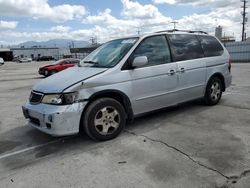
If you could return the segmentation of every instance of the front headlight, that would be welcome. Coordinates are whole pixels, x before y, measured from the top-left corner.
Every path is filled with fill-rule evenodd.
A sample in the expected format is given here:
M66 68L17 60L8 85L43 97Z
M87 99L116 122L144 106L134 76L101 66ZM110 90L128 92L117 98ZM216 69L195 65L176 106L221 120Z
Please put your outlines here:
M48 104L61 105L66 105L71 104L75 102L78 96L78 92L74 92L72 93L56 94L52 94L44 95L43 100L42 98L42 103Z
M62 94L51 94L47 95L44 95L43 100L42 98L42 103L49 104L62 104Z

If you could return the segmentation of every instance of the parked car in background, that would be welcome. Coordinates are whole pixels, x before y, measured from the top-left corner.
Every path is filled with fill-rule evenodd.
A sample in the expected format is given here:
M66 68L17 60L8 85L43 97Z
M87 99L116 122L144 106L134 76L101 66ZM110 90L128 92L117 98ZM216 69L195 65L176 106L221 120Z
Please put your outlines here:
M46 77L61 71L70 67L72 67L76 65L80 62L80 59L70 58L66 59L62 59L54 62L54 63L40 67L38 73L42 75L46 76Z
M2 59L0 56L0 65L3 65L4 63L3 57Z
M55 59L51 56L42 56L40 57L39 57L35 60L40 61L50 61Z
M19 62L20 59L22 59L18 56L14 56L12 61L15 62Z
M23 63L32 62L32 59L27 57L23 57L25 58L20 58L19 61L19 63Z
M29 124L39 130L52 135L59 136L76 134L80 131L85 131L90 138L97 140L108 140L116 137L123 129L126 123L132 121L134 117L142 115L148 112L196 99L202 99L206 105L215 105L219 103L223 93L230 85L232 80L231 71L230 57L228 52L221 42L216 38L203 32L172 30L143 35L139 37L123 38L110 41L98 48L81 61L79 66L63 71L53 76L40 81L32 89L29 100L23 107L24 116L29 120Z

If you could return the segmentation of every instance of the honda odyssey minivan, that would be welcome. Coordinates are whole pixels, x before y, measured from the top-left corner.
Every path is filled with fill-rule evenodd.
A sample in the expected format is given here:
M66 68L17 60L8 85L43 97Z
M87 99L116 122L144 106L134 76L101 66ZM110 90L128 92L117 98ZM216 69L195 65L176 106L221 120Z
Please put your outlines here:
M220 101L222 94L231 83L232 77L230 71L231 67L229 54L222 44L214 37L203 32L185 31L172 30L174 31L164 31L145 35L138 37L123 38L110 41L99 47L80 62L79 66L68 69L45 79L36 84L32 89L29 100L23 107L24 116L29 120L29 124L39 130L54 136L70 135L85 131L90 138L97 140L108 140L116 137L122 130L127 122L132 121L134 117L152 111L196 99L202 98L207 105L215 105Z

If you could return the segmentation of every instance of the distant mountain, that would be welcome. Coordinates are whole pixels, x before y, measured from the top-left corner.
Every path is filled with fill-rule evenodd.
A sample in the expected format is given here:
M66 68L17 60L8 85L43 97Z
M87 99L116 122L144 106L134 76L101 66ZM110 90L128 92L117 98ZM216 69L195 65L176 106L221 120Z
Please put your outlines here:
M43 42L31 41L25 42L15 46L13 47L20 47L24 46L25 48L34 47L34 46L39 47L51 47L68 48L74 48L72 47L78 48L83 47L90 46L90 43L86 41L71 40L65 39L52 39L54 40L44 41Z

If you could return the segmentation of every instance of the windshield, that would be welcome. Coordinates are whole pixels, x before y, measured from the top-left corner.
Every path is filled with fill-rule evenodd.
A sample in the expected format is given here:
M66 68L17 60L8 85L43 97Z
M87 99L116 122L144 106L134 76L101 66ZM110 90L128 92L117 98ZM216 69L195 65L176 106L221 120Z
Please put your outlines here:
M119 63L119 62L126 54L136 42L139 38L128 38L124 39L119 39L108 42L104 44L94 51L81 61L80 65L83 66L102 67L109 68L114 66Z
M62 61L63 60L59 60L54 62L53 61L52 65L56 65L61 63Z

